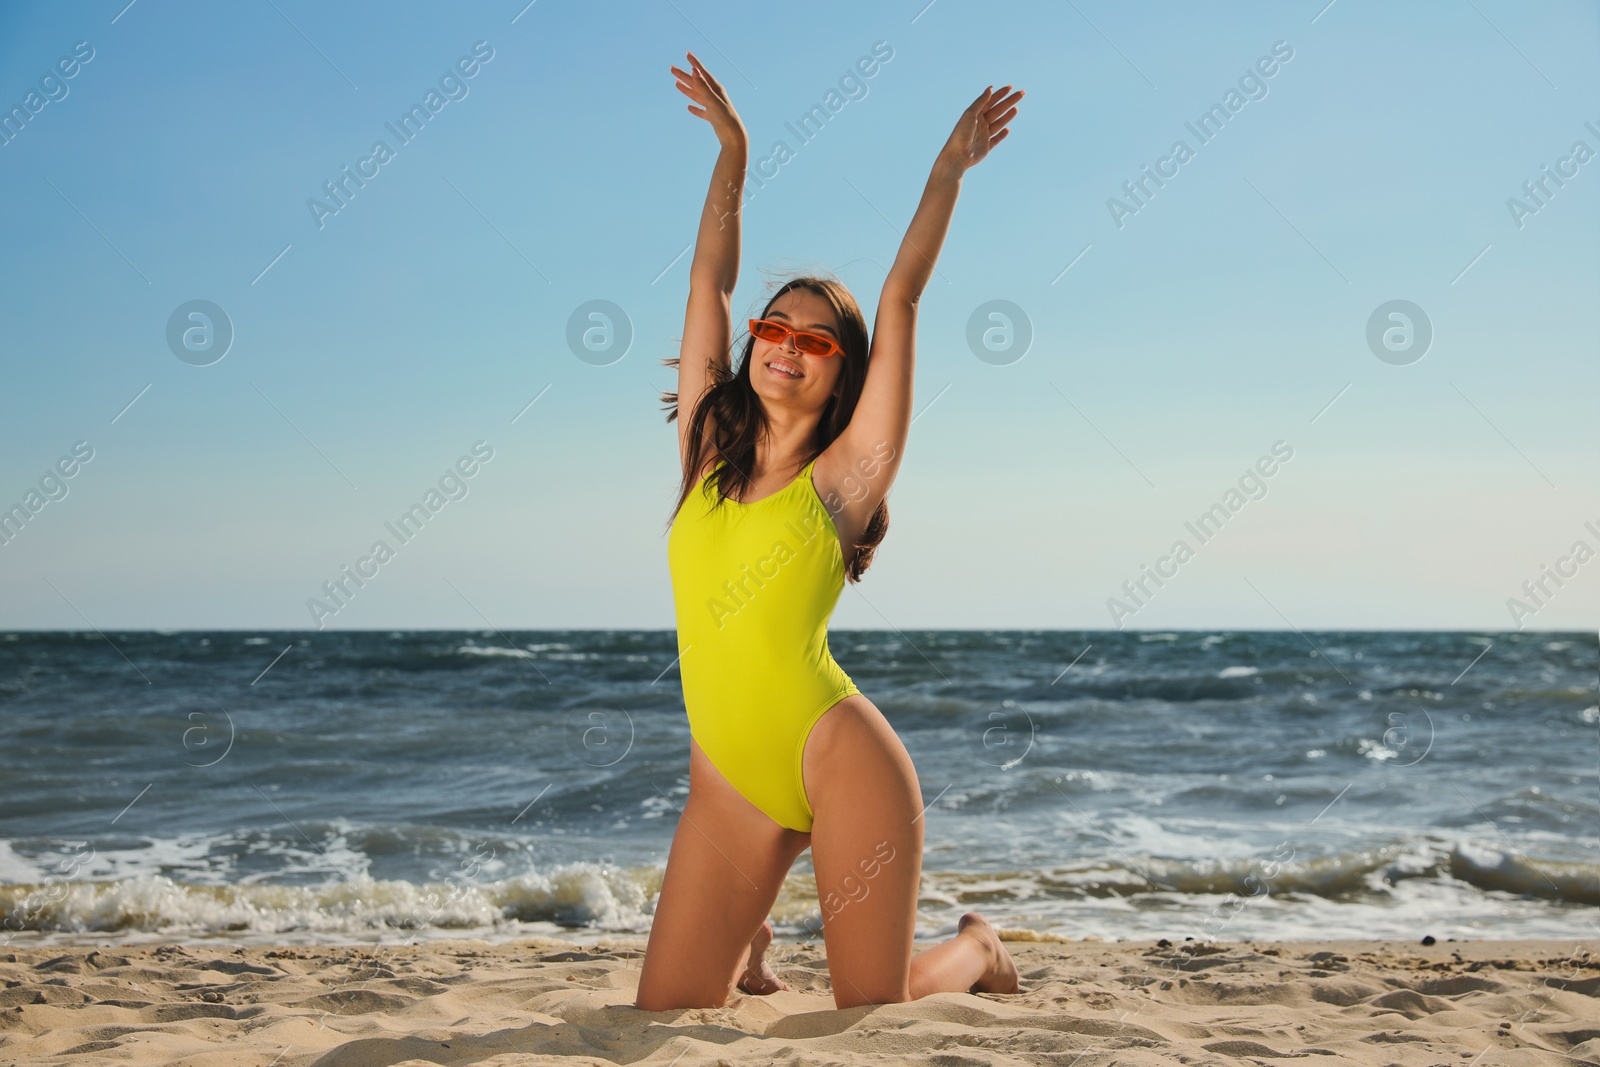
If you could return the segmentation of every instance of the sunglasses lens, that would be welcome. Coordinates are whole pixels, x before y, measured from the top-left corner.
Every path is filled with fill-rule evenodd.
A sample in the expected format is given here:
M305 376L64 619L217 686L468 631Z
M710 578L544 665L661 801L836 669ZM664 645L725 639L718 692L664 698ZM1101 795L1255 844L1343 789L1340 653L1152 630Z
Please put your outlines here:
M804 353L820 356L829 354L833 349L832 341L819 335L792 331L784 325L767 320L754 320L751 325L751 332L757 339L781 345L792 332L797 350Z

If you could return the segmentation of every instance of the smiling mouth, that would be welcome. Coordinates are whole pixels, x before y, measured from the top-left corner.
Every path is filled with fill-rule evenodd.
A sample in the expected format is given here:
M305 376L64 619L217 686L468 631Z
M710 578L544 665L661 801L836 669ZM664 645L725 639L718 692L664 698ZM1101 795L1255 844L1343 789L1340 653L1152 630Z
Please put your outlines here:
M790 362L779 360L775 360L765 363L769 370L786 378L797 379L805 377L802 372Z

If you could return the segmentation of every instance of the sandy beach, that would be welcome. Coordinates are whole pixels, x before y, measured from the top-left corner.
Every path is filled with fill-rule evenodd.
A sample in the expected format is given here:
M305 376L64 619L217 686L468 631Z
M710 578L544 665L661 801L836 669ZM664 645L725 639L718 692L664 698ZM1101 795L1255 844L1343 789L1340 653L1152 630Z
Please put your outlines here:
M776 970L794 989L763 998L739 994L723 1008L641 1012L631 1007L644 942L628 939L582 944L544 940L499 944L462 940L400 946L236 947L218 944L86 948L29 947L0 952L0 1061L7 1064L278 1065L282 1067L459 1064L867 1064L1217 1064L1325 1056L1321 1062L1383 1065L1600 1064L1600 959L1589 946L1557 941L1444 941L1428 946L1390 941L1266 942L1008 942L1023 978L1019 995L941 994L910 1003L834 1010L820 944L777 943L771 951Z

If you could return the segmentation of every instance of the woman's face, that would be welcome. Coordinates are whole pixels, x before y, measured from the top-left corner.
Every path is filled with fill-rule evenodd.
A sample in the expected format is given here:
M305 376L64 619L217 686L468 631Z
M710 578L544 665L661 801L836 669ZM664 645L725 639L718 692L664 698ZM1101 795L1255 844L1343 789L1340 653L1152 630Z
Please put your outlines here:
M755 338L751 356L750 376L753 388L762 398L782 405L821 412L834 394L846 356L841 352L824 358L798 351L790 335L780 345ZM821 295L805 289L791 289L776 300L763 317L796 329L814 332L839 342L838 325L831 303Z

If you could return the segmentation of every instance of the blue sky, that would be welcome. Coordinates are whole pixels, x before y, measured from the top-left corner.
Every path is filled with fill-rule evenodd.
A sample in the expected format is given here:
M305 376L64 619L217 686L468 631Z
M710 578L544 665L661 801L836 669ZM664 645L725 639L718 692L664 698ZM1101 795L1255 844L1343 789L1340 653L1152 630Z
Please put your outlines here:
M990 82L1028 91L1009 138L969 175L919 322L916 421L890 502L892 527L864 584L842 595L835 627L1512 628L1509 597L1524 597L1528 629L1594 627L1600 564L1571 556L1576 541L1600 550L1596 228L1600 159L1575 162L1574 142L1600 153L1596 6L1582 3L1240 4L881 3L411 3L333 10L301 0L234 3L113 2L7 6L0 15L0 107L37 107L0 148L0 189L9 204L0 308L0 508L54 491L0 552L0 628L306 628L308 600L383 537L396 552L328 627L671 627L664 524L677 488L675 433L658 408L681 330L691 242L717 148L666 69L693 49L726 86L752 137L752 163L783 139L793 156L748 196L736 318L758 311L771 278L808 267L836 271L871 314L934 157L960 112ZM220 306L235 334L224 358L198 367L168 347L168 319L195 299ZM1394 299L1420 306L1434 334L1422 358L1391 364L1368 347L1368 319ZM480 441L494 452L414 540L400 547L384 530ZM633 334L623 356L580 360L566 342L573 311L595 299L621 307ZM1020 307L1034 335L1026 354L981 358L966 343L972 314L995 299ZM1280 442L1293 453L1205 544L1185 529ZM383 139L393 153L336 213L317 219L307 203ZM1109 604L1182 538L1194 553L1120 617ZM1146 165L1172 174L1131 216L1107 206ZM442 82L439 109L408 144L386 128ZM1571 175L1519 220L1507 204L1547 167ZM1222 130L1203 144L1187 126L1245 82ZM837 111L808 143L788 128L833 90ZM1533 604L1522 588L1554 566L1570 574ZM69 479L47 473L81 441L94 451ZM854 84L846 76L875 49L893 55ZM447 76L482 41L472 77ZM1193 158L1160 165L1182 138Z

